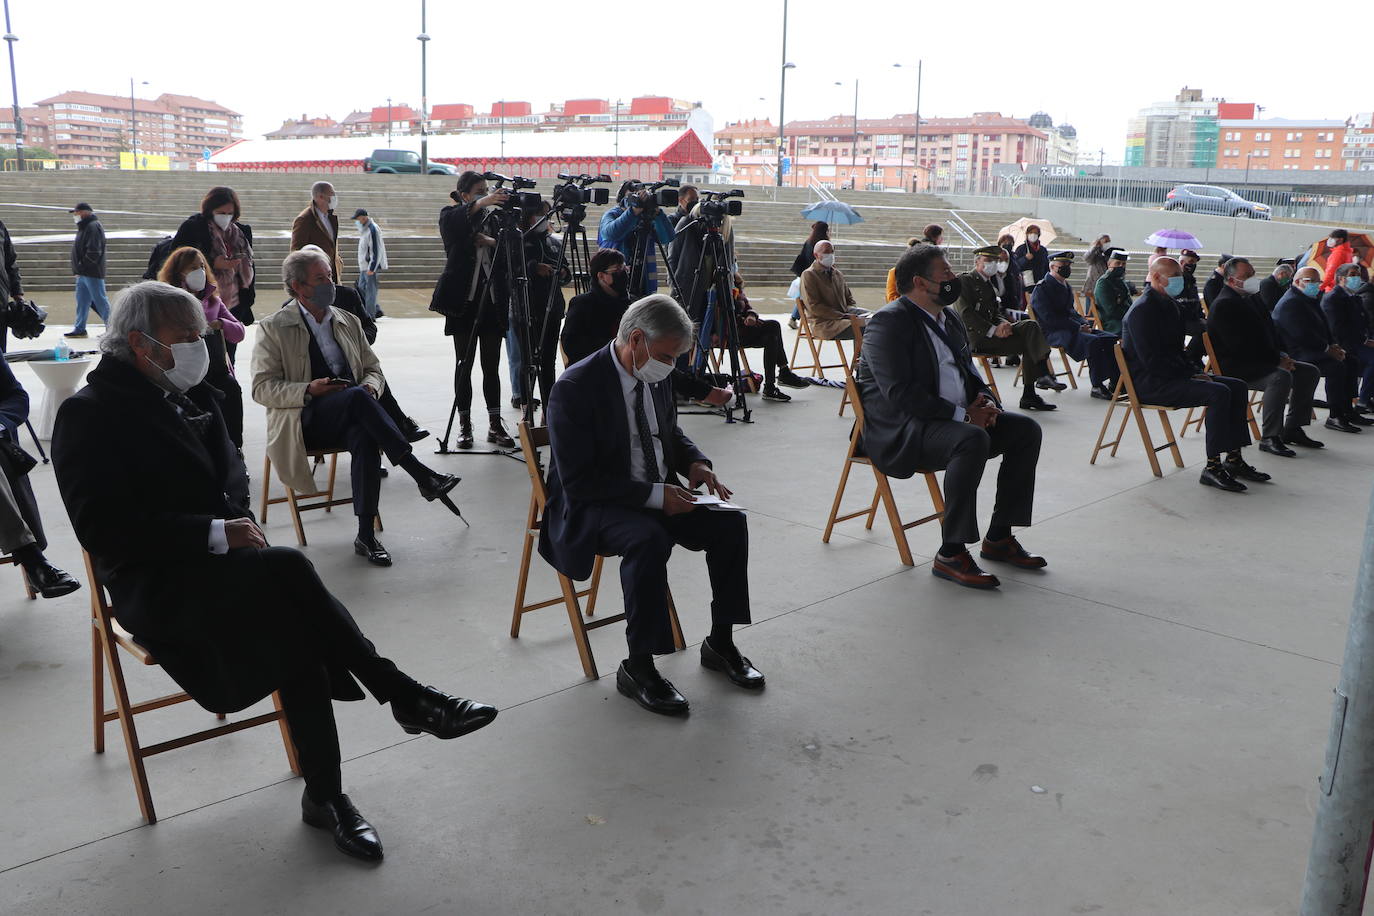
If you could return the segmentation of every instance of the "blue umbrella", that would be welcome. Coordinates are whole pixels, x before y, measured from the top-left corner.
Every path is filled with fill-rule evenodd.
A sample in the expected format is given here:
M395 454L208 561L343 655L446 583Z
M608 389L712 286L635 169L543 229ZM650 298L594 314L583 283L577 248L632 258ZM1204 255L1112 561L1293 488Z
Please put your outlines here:
M863 222L864 218L851 206L841 201L830 201L826 200L811 204L802 210L801 214L808 219L827 222L833 225L848 225Z

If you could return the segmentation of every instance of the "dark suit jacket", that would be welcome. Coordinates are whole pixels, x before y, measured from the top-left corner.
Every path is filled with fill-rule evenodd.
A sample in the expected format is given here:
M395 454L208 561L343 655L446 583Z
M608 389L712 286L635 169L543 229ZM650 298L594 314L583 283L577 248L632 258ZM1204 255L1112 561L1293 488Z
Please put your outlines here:
M864 449L876 467L888 476L909 479L917 469L916 457L926 423L953 420L956 405L940 396L938 358L916 304L902 297L873 313L864 329L863 352L854 376L865 414ZM965 328L951 308L944 309L946 334L960 350L954 356L963 377L968 404L980 394L993 395L972 365Z
M341 283L343 275L343 264L338 252L339 218L331 209L327 215L332 234L320 224L313 201L293 221L291 232L290 250L295 251L309 244L313 244L321 248L330 257L334 283Z
M1273 312L1273 318L1285 351L1295 360L1314 363L1328 356L1327 351L1334 341L1318 301L1308 297L1295 287L1291 287L1280 299Z
M1150 287L1131 306L1122 322L1122 344L1133 381L1139 391L1154 391L1160 385L1189 378L1200 370L1184 356L1185 324L1181 308L1175 301Z
M17 444L19 440L19 431L28 418L30 402L27 393L10 368L7 361L0 357L0 435ZM21 516L29 527L40 550L46 549L47 544L36 502L27 474L20 474L4 454L0 452L0 472L4 473L8 480Z
M1364 310L1361 298L1338 286L1323 294L1321 301L1321 307L1336 343L1347 351L1348 355L1358 354L1365 341L1370 336L1367 316Z
M1046 280L1035 286L1031 298L1031 307L1048 343L1060 347L1073 347L1080 339L1079 330L1089 323L1075 308L1072 288L1049 275Z
M1209 310L1212 302L1219 294L1221 290L1225 285L1225 277L1213 270L1204 284L1202 296Z
M1269 310L1258 297L1239 293L1231 287L1224 287L1210 307L1207 328L1222 374L1249 381L1262 377L1276 368L1283 353L1282 345Z
M585 579L591 574L603 506L641 509L651 493L651 485L631 478L631 446L624 397L612 347L608 345L568 369L555 384L549 398L548 413L551 455L547 479L548 501L540 534L539 552L554 567L575 580ZM650 387L666 464L669 470L669 484L686 477L691 464L708 459L679 428L671 383L666 380Z
M1271 312L1290 284L1282 285L1271 275L1261 280L1258 296L1266 311Z
M217 557L208 552L211 519L250 517L248 483L243 461L230 440L217 406L218 393L203 383L191 389L187 397L213 416L204 442L193 433L161 390L125 362L106 355L88 377L88 385L60 406L51 446L57 482L75 533L108 586L118 619L174 679L207 709L228 712L250 705L274 690L284 669L283 647L234 625L235 612L249 603L280 600L255 549L238 549Z
M603 347L616 335L621 320L630 303L628 297L620 297L606 293L595 279L589 290L574 297L569 303L561 337L561 344L570 366L581 361Z

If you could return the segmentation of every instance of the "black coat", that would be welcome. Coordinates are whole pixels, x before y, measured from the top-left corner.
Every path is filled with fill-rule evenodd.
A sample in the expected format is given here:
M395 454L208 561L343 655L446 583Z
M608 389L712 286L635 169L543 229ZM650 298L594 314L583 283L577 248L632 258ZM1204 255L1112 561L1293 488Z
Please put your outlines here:
M77 227L70 260L73 274L78 276L103 279L106 275L106 266L107 262L105 233L99 219L93 215L81 220Z
M1371 336L1368 321L1361 298L1342 287L1338 286L1322 295L1321 307L1336 343L1351 356L1358 354L1365 341Z
M22 298L23 294L22 281L15 250L9 231L0 221L0 256L4 260L0 268L0 306L12 299Z
M624 397L612 347L607 346L566 371L554 385L548 407L551 454L548 475L548 501L540 534L539 552L555 568L577 581L589 577L594 561L603 505L637 509L643 507L651 493L652 484L635 480L630 473L631 445ZM657 420L670 484L686 479L691 464L708 459L680 429L670 383L661 382L649 387Z
M569 366L581 361L606 345L618 332L620 322L630 303L627 296L616 296L605 292L599 282L594 281L590 290L576 296L569 302L560 340Z
M26 391L15 376L7 361L0 357L0 436L16 444L19 440L19 431L28 419L30 402ZM20 474L4 453L0 452L0 470L7 478L21 516L29 527L39 550L46 550L47 544L36 500L29 482L27 473Z
M1205 320L1199 293L1194 275L1184 271L1182 275L1184 279L1184 290L1175 299L1182 311L1185 321L1194 321L1201 322Z
M1285 351L1295 360L1314 363L1328 356L1327 351L1334 341L1318 301L1307 296L1295 287L1290 287L1274 308L1273 318Z
M1019 262L1019 269L1015 263L1011 268L1023 271L1028 269L1032 271L1033 281L1038 284L1049 271L1049 253L1045 245L1041 244L1032 252L1028 243L1023 242L1014 249L1014 256Z
M172 239L172 250L185 246L194 247L201 252L213 269L214 260L211 219L200 213L195 213L181 223ZM247 287L239 287L239 301L231 313L245 325L253 324L254 318L252 308L256 299L256 271L253 282ZM251 225L236 220L234 223L243 234L251 248L253 241Z
M1184 355L1185 321L1178 303L1150 287L1131 305L1122 322L1122 345L1134 383L1140 391L1156 390L1161 385L1192 377L1199 369Z
M811 244L803 243L801 250L795 259L791 267L792 272L798 277L807 269L811 266L815 259L814 252L814 243Z
M1271 312L1290 284L1281 284L1271 275L1261 281L1258 296L1267 312Z
M1224 287L1210 307L1207 322L1207 331L1223 375L1253 381L1274 370L1284 354L1281 342L1269 309L1259 297L1240 293L1230 287Z
M474 272L477 267L476 237L481 225L481 212L474 213L470 204L462 203L444 207L440 213L438 223L446 258L445 266L433 292L429 309L447 316L445 334L466 333L476 319L477 303L484 286L479 282L474 293L470 294Z
M1225 279L1223 275L1219 274L1214 270L1205 282L1203 289L1203 298L1209 310L1212 303L1220 293L1221 289L1225 287Z
M955 414L955 404L939 396L939 361L917 306L902 296L875 312L866 324L863 337L863 352L854 375L865 413L864 448L875 466L887 476L909 478L915 473L925 424L935 420L951 421ZM964 381L967 402L971 404L979 394L993 395L973 367L964 326L952 308L944 308L946 334L960 350L954 356Z
M1052 346L1065 348L1073 359L1086 359L1088 338L1082 336L1081 331L1091 329L1091 324L1074 307L1073 291L1067 284L1050 276L1043 282L1036 285L1032 293L1030 305L1048 343Z

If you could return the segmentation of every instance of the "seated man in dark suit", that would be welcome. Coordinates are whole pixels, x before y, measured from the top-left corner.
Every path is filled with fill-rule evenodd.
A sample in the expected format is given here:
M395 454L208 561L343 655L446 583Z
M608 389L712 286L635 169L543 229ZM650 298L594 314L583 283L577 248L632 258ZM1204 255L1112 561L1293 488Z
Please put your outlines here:
M1362 373L1362 361L1368 361L1374 352L1374 339L1360 293L1365 283L1361 273L1362 269L1358 261L1341 265L1334 273L1335 286L1322 295L1321 308L1331 329L1334 340L1344 351L1345 386L1340 407L1348 423L1363 426L1374 425L1374 420L1362 416L1349 402L1356 395ZM1333 409L1337 406L1328 393L1328 403Z
M453 738L485 726L496 716L496 709L421 686L376 651L347 610L326 588L305 556L293 548L269 548L248 507L248 482L242 457L230 441L213 389L202 383L208 366L203 309L194 297L165 283L145 282L126 288L117 298L100 344L104 355L83 389L61 405L51 449L58 485L76 535L109 590L117 619L187 693L208 711L226 713L242 710L278 690L305 782L301 813L306 824L331 831L339 850L370 861L383 857L379 836L342 791L339 745L331 701L364 699L359 680L408 733Z
M54 598L71 593L81 586L77 580L48 561L43 553L47 545L36 500L28 479L28 471L33 462L18 446L19 431L24 425L29 415L29 397L4 358L0 355L0 451L0 552L14 556L27 576L29 584L45 598Z
M1323 272L1315 266L1305 266L1296 272L1293 283L1276 305L1272 316L1284 350L1294 359L1314 365L1324 377L1329 416L1325 424L1327 428L1350 433L1359 433L1362 428L1347 421L1345 415L1354 413L1353 409L1342 411L1342 405L1350 402L1344 364L1345 352L1334 340L1318 302ZM1314 448L1324 448L1324 443L1309 438L1301 428L1284 433L1285 444Z
M1025 568L1042 568L1047 561L1024 550L1010 528L1030 524L1041 441L1041 429L1031 417L1003 412L972 365L966 330L950 306L959 300L959 282L940 248L916 245L901 256L894 271L901 297L873 314L865 331L863 352L856 371L856 382L865 413L863 447L876 468L888 476L906 479L920 470L945 470L942 544L931 568L934 575L972 588L996 588L1001 582L977 565L964 545L980 540L975 497L989 457L1002 455L995 506L979 556Z
M1202 484L1233 492L1245 491L1246 486L1235 478L1262 482L1271 478L1243 461L1242 448L1250 444L1247 416L1248 388L1242 379L1201 374L1184 355L1184 316L1174 298L1182 288L1183 280L1180 264L1171 257L1159 257L1149 267L1147 290L1132 304L1122 324L1122 345L1137 393L1143 403L1174 407L1206 405L1205 431L1207 463L1199 479Z
M693 324L685 311L668 296L656 294L637 301L626 311L614 341L567 370L554 385L548 410L551 454L548 476L548 502L540 535L539 552L552 566L575 580L589 577L596 555L621 556L621 579L626 611L629 655L617 672L617 689L651 711L672 715L687 713L688 702L655 668L652 656L675 651L667 604L667 562L674 545L705 551L712 592L712 628L700 651L701 665L725 673L732 682L744 688L762 688L765 677L735 648L731 626L750 623L747 525L743 512L695 508L693 489L702 486L725 500L731 493L715 478L711 463L678 426L670 377L675 359L692 346Z
M1290 258L1284 258L1278 260L1274 269L1269 276L1260 281L1258 295L1266 311L1271 313L1278 301L1290 286L1294 273L1296 259Z
M1244 292L1256 282L1253 266L1246 258L1236 257L1227 262L1225 269L1226 283L1210 307L1207 329L1221 371L1246 382L1250 390L1264 391L1260 451L1292 458L1297 454L1285 444L1284 438L1299 438L1293 431L1310 424L1314 392L1321 375L1317 367L1294 359L1284 350L1269 309L1260 296ZM1287 420L1283 415L1287 404Z
M1073 291L1068 282L1072 269L1073 252L1064 251L1052 256L1047 277L1035 286L1031 299L1031 307L1049 345L1063 348L1073 360L1087 360L1092 388L1091 397L1109 400L1120 374L1114 354L1117 335L1095 330L1091 322L1078 312L1074 305Z

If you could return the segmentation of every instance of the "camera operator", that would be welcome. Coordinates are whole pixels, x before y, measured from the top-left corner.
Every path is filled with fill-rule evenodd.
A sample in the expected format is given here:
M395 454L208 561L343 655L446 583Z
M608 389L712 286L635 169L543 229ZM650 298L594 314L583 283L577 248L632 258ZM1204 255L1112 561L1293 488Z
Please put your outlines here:
M699 323L703 320L707 293L710 288L715 266L710 259L702 260L704 238L708 229L706 221L702 218L702 207L698 202L676 225L677 233L670 254L675 279L684 299L683 305L693 320ZM720 231L733 286L743 288L744 282L738 271L738 264L733 243L733 218L727 214L721 221ZM698 267L701 273L699 285L697 281Z
M597 352L616 336L622 318L631 304L627 291L629 275L624 255L616 249L598 249L589 261L589 272L593 281L591 289L574 297L568 304L561 340L567 366L570 367ZM732 395L729 389L713 387L708 383L675 369L671 377L675 393L680 397L704 402L713 406L724 406Z
M565 311L565 304L561 287L571 281L571 274L565 264L560 267L561 241L553 236L550 219L552 206L545 200L539 208L523 212L521 223L528 279L529 340L539 339L542 332L538 381L541 398L546 405L554 382L560 329ZM513 390L521 408L529 394L524 391L526 376L523 370L514 379Z
M690 221L691 215L699 199L699 191L695 186L689 184L679 187L679 201L678 206L668 217L668 221L674 232L673 241L667 246L669 266L675 277L678 276L681 248L681 238L676 234L679 227L684 225L684 221Z
M445 268L436 285L429 309L446 316L444 334L452 337L457 362L454 383L460 422L457 448L472 449L473 436L470 412L472 399L471 362L466 359L474 332L477 336L476 351L482 367L482 390L489 417L488 442L505 449L515 445L501 421L499 363L501 346L506 334L508 319L504 305L486 308L478 327L479 307L491 269L495 239L481 231L483 210L506 203L510 193L501 188L489 193L487 181L481 172L465 171L458 178L456 190L448 195L455 203L440 210L439 225L446 256Z
M643 275L640 289L629 290L629 295L634 298L654 293L658 290L657 271L656 242L667 246L673 239L672 225L658 205L653 193L636 181L630 180L622 184L617 195L617 204L602 215L598 231L598 247L617 249L628 259L633 259L632 249L637 232L647 218L654 231L639 233L643 249Z

